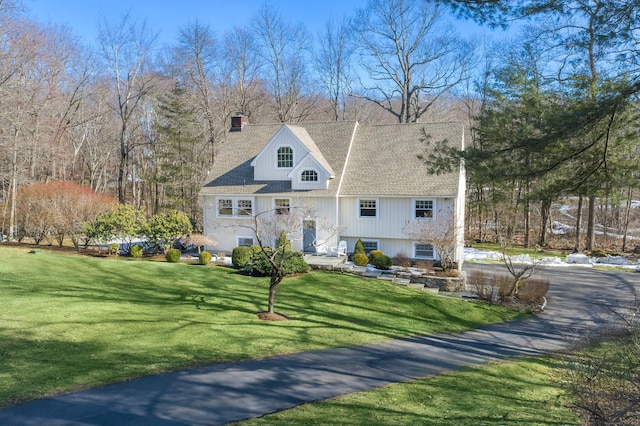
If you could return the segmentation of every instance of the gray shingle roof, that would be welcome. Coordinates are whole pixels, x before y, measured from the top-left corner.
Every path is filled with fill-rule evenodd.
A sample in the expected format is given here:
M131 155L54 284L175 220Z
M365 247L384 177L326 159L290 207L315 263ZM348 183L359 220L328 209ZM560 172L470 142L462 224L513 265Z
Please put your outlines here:
M462 124L453 123L378 125L360 125L353 122L325 122L321 123L303 123L289 127L298 137L311 139L303 141L313 154L321 157L335 176L330 182L327 190L298 191L311 195L336 195L341 181L340 195L456 196L458 189L458 174L430 175L417 155L426 154L434 146L425 142L425 134L432 141L446 140L454 146L461 146L464 133ZM251 163L283 124L263 125L248 124L240 131L228 132L210 175L212 179L201 191L206 194L271 194L291 192L291 183L287 181L254 181ZM350 154L349 148L355 128L355 134ZM345 169L345 162L349 153L349 161Z

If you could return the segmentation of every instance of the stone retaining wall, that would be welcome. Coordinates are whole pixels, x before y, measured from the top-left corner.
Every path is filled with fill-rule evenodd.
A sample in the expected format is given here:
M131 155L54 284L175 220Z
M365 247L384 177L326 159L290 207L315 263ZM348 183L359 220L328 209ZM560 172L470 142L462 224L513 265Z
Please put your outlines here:
M411 276L411 283L422 284L428 288L437 288L441 291L446 292L464 292L466 285L466 273L461 270L459 277L442 277L425 275L419 276Z

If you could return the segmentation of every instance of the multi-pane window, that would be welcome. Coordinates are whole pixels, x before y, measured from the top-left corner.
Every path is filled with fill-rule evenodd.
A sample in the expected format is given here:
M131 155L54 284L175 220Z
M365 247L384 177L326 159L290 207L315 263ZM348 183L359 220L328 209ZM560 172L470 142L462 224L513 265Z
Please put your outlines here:
M278 215L286 215L290 214L290 199L275 199L275 203L274 201L275 207L275 214Z
M280 147L277 152L277 168L293 168L293 149L287 146L285 147Z
M301 174L301 181L304 182L314 182L318 181L318 175L316 171L314 170L303 170Z
M241 199L237 201L238 209L238 215L243 216L248 216L252 215L252 200L248 199Z
M433 200L415 200L415 219L424 219L433 218L434 214L433 204Z
M359 200L359 217L377 217L377 200Z
M365 249L365 251L367 254L374 250L378 250L378 241L371 241L361 240Z
M252 237L238 237L238 246L247 246L249 247L253 245L254 243L254 241Z
M219 199L218 202L218 214L221 216L232 216L233 214L233 200L231 199Z
M434 249L432 245L431 244L423 243L418 243L416 244L415 245L415 257L418 258L434 258Z
M253 199L249 198L230 197L228 198L218 198L216 202L217 204L217 216L222 217L242 217L251 216L253 213Z

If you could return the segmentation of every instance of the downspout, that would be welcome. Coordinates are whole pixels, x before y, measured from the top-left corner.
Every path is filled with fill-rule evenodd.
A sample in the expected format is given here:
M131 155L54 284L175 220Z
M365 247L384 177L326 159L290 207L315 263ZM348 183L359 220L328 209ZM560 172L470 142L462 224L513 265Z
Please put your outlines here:
M350 159L351 152L357 129L359 124L358 121L355 121L354 127L352 133L346 158L344 163L335 197L336 197L335 207L336 227L340 227L340 211L339 207L340 201L341 189L345 173L348 163Z

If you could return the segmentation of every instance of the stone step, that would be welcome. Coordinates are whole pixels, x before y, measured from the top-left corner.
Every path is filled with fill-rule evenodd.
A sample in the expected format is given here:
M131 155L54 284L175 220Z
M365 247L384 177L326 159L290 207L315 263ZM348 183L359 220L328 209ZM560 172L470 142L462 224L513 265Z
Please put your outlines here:
M393 280L393 283L404 286L407 286L409 283L410 285L410 279L397 277Z
M362 274L364 277L371 278L375 278L379 277L382 273L383 272L377 271L367 271Z
M421 290L424 288L424 284L418 283L410 283L406 286L409 288L413 289L417 289Z
M388 281L393 281L397 278L395 277L397 276L390 274L383 273L377 277L378 279Z

